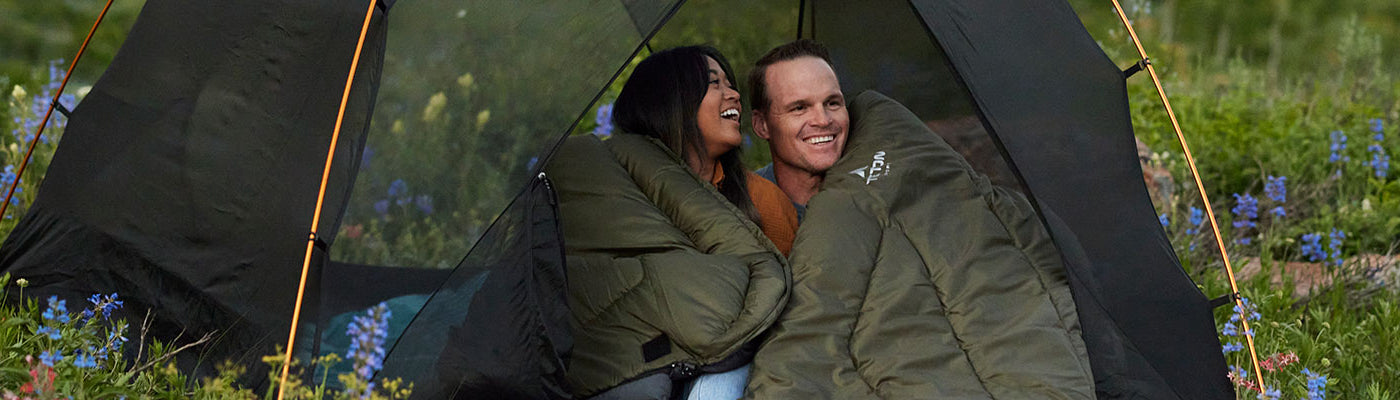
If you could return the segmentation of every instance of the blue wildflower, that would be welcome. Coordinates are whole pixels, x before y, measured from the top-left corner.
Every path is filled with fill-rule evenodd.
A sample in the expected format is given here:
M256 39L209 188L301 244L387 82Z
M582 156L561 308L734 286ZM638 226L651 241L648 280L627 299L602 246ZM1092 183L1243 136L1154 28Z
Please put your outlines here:
M1204 222L1204 214L1203 210L1195 207L1190 207L1189 210L1190 213L1188 221L1190 226L1186 229L1186 235L1194 235L1199 233L1199 228Z
M1271 200L1278 203L1282 203L1286 202L1287 191L1285 185L1287 178L1286 176L1282 176L1276 177L1271 175L1266 178L1264 190L1267 197Z
M1239 228L1251 228L1258 225L1253 221L1258 215L1258 200L1249 194L1242 194L1235 193L1236 206L1231 209L1232 213L1237 217L1232 226Z
M422 195L415 197L414 202L415 206L422 212L425 214L432 214L434 211L433 202L433 198L428 195Z
M1324 400L1326 397L1326 392L1327 376L1313 372L1306 368L1301 371L1306 376L1307 400Z
M16 185L19 178L15 171L15 166L8 164L0 175L0 183L3 183L3 188L0 188L0 190L8 190L9 186ZM24 191L22 187L15 187L15 196L11 198L11 205L19 206L21 202L20 196L16 196Z
M406 182L401 179L395 179L390 185L387 192L388 196L392 197L396 197L403 196L407 194L408 188Z
M613 104L609 103L598 107L595 117L596 126L592 134L602 137L607 137L611 135L614 129L612 116Z
M92 355L86 354L82 351L76 351L73 362L76 367L83 368L94 368L98 366L95 359Z
M1366 164L1373 169L1373 173L1375 177L1384 179L1387 175L1390 158L1381 145L1384 135L1378 132L1374 138L1376 142L1367 147L1372 156L1371 161Z
M1249 375L1249 371L1243 368L1236 365L1230 365L1229 369L1231 374L1240 379L1247 379Z
M1159 215L1159 221L1163 228L1167 228L1170 226L1170 222L1168 216L1164 213Z
M365 315L356 316L347 328L346 334L351 337L351 343L347 352L347 358L353 362L353 367L356 375L365 380L370 380L375 372L381 369L385 351L383 346L388 334L388 322L392 314L386 303L381 302L367 311Z
M1227 354L1240 351L1244 349L1243 345L1238 342L1230 342L1222 346L1222 350L1224 354Z
M59 340L62 336L60 330L56 328L49 326L41 326L36 330L36 334L41 335L46 335L52 340Z
M1240 302L1244 305L1244 309L1248 311L1248 319L1251 321L1256 321L1261 319L1262 315L1257 311L1257 307L1247 298L1242 297ZM1238 313L1239 307L1238 304L1235 308Z
M1341 153L1347 148L1347 137L1344 132L1337 130L1330 133L1331 144L1330 147L1331 153L1329 158L1329 162L1336 163L1344 161L1349 161L1349 158Z
M1276 400L1280 398L1281 394L1280 390L1271 386L1265 386L1264 390L1259 394L1258 398L1261 399L1272 400Z
M123 302L118 299L118 293L114 293L104 296L98 294L94 294L87 299L92 305L92 310L85 310L83 314L84 319L91 318L94 314L94 310L102 312L104 319L110 320L112 312L118 309L122 306Z
M41 362L45 365L51 367L55 366L55 364L62 361L63 357L61 351L57 351L51 352L46 350L41 353L40 358Z
M60 300L55 296L50 296L48 300L48 307L43 314L43 319L56 321L60 323L67 323L71 321L66 308L66 300Z
M129 339L122 335L122 333L114 330L109 332L106 342L108 344L107 348L114 352L119 351L124 343Z
M1372 159L1368 165L1373 169L1373 173L1375 177L1383 179L1386 178L1389 169L1390 157L1381 153L1374 153Z
M361 170L369 168L370 163L373 158L375 151L373 148L366 145L363 148L361 159L360 161L361 163L359 167Z
M1379 118L1374 118L1369 120L1370 126L1371 131L1378 134L1383 131L1383 121Z
M530 158L527 162L526 169L529 170L533 171L539 160L539 156L535 156Z
M373 207L376 212L382 216L387 214L389 210L389 202L386 198L386 200L380 200L374 203Z
M1335 228L1333 228L1329 234L1329 249L1331 252L1329 256L1331 263L1336 266L1341 266L1343 262L1342 255L1342 244L1346 236L1345 232Z
M1327 255L1324 251L1320 243L1321 235L1318 233L1310 233L1302 235L1301 239L1301 249L1302 255L1312 262L1320 261L1327 258Z
M1286 217L1286 211L1282 205L1286 202L1287 192L1285 183L1288 178L1284 176L1276 177L1271 175L1266 178L1265 188L1264 188L1266 196L1272 201L1279 204L1269 210L1270 214L1278 218Z
M1228 336L1238 336L1239 332L1237 327L1234 322L1227 322L1222 328L1221 334ZM1233 319L1238 319L1237 314Z

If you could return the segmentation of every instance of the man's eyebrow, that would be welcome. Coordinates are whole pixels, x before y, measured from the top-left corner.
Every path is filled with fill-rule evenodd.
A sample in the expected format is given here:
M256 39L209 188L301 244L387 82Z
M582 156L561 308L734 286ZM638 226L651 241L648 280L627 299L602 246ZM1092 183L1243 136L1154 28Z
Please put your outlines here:
M794 106L806 104L811 103L806 99L798 99L800 100L795 100L787 103L783 105L783 109L791 108Z

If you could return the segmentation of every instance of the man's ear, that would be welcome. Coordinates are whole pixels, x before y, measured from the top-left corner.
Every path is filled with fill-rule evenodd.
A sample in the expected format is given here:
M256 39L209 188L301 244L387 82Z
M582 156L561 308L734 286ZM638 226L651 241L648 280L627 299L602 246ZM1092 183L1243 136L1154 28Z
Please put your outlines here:
M766 140L770 140L767 123L762 111L756 110L752 110L751 119L753 125L753 129L756 135Z

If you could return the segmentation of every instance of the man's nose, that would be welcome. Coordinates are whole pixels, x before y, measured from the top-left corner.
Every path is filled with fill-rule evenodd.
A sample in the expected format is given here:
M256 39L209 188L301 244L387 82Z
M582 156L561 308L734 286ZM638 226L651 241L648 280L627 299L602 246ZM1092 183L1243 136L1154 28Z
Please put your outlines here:
M835 120L832 116L832 111L820 107L817 112L813 114L813 118L811 121L812 126L824 127L832 123Z

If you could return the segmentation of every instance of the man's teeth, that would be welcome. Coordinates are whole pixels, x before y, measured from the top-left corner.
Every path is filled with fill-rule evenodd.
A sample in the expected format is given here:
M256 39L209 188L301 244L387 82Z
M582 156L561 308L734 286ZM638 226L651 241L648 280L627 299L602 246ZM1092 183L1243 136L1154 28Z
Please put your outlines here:
M828 135L824 136L819 136L806 139L805 142L811 144L818 144L828 142L834 140L835 136L833 135Z
M739 116L739 111L736 109L728 109L721 112L720 116L723 118L733 118L737 119Z

